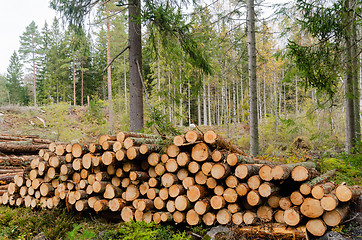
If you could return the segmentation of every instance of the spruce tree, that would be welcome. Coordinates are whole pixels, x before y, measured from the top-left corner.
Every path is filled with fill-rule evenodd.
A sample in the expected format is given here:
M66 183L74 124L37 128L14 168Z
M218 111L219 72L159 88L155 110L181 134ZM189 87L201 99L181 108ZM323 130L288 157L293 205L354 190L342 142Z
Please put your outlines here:
M29 100L26 90L26 89L22 84L23 74L22 69L22 65L19 58L15 50L10 59L9 67L7 68L6 83L6 87L9 93L9 103L12 104L27 104Z

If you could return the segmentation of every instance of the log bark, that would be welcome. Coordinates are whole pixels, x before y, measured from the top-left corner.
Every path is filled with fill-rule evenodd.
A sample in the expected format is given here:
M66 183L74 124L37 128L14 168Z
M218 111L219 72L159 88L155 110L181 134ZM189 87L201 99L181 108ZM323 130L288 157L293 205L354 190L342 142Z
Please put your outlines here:
M297 166L303 166L307 168L315 168L316 166L317 165L313 162L302 162L298 163L294 163L279 165L273 167L272 172L272 176L274 180L283 180L287 179L290 175L293 169Z
M231 143L232 142L226 140L212 130L208 130L204 135L204 141L207 143L216 147L216 146L220 148L229 150L229 151L243 155L245 155L245 153L235 145Z
M326 211L331 211L335 209L338 206L339 202L338 198L336 197L335 192L332 192L332 193L325 195L321 200L321 204L322 208Z
M244 226L238 229L239 233L248 236L250 236L255 239L260 239L258 238L267 239L308 239L307 234L305 227L300 227L296 228L288 227L284 225L280 224L274 224L270 226Z
M335 184L331 182L327 182L327 183L317 185L313 187L311 192L313 197L317 199L322 199L324 195L330 193L335 188Z
M36 154L42 149L46 149L48 148L48 144L30 145L9 144L5 143L0 143L0 152L8 154L27 154L31 153Z
M239 164L235 169L235 176L242 180L247 178L248 177L258 174L260 169L263 165L259 164Z
M211 176L216 179L222 179L226 177L230 174L231 170L229 165L225 163L217 163L212 167L211 172Z
M350 210L349 204L344 204L331 211L328 211L323 214L323 219L325 223L329 226L334 227L339 225L347 215L349 212L349 208Z
M120 142L124 142L125 139L129 137L140 138L146 138L161 139L161 136L156 135L152 134L148 134L133 132L122 132L122 131L118 133L116 137L116 140Z
M336 189L336 195L339 201L344 202L352 201L362 195L362 187L358 185L351 186L343 185L339 185Z
M336 171L337 170L330 170L320 176L313 179L307 182L302 184L299 189L302 194L304 195L308 195L310 194L313 187L318 184L326 181L335 175Z
M308 180L314 178L319 174L317 170L314 168L310 168L299 165L299 166L294 167L291 173L291 176L294 181L300 182Z

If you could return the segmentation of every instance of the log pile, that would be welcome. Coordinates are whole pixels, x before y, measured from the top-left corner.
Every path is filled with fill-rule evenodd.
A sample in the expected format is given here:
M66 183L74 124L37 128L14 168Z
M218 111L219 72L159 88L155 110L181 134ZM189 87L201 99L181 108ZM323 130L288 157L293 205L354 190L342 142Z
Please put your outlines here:
M8 189L9 183L14 182L14 176L23 176L25 168L30 165L31 160L39 156L36 154L42 149L48 149L48 147L51 142L50 140L43 139L36 136L30 136L32 135L24 136L0 135L0 197L6 192L6 189Z
M260 160L245 155L243 151L211 130L203 134L197 131L189 131L184 135L175 137L172 143L155 135L119 132L116 136L102 135L97 143L83 144L50 144L48 150L40 150L38 156L31 161L30 170L21 177L17 176L0 199L0 203L18 206L52 208L65 201L67 208L73 208L77 211L93 210L98 213L104 211L118 212L124 221L168 222L183 223L194 226L202 223L208 226L216 224L257 225L272 223L284 224L289 229L298 229L302 226L315 236L322 236L328 228L338 225L348 213L350 203L361 194L361 186L337 185L327 180L336 173L332 170L320 176L313 162L284 164ZM248 228L244 227L244 231L252 231Z

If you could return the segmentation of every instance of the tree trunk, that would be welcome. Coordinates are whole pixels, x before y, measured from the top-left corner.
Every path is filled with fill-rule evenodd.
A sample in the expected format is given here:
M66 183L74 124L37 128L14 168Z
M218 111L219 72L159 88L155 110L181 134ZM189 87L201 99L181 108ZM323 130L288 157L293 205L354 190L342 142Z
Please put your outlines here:
M140 131L143 127L143 90L140 73L142 70L142 56L141 33L141 23L139 19L140 16L141 4L140 0L129 0L129 62L130 84L129 90L130 94L130 130L133 132Z
M107 69L107 75L108 95L108 101L109 121L109 131L111 135L113 132L113 107L112 91L111 74L111 66L109 65L109 67ZM106 12L107 10L107 64L111 64L110 63L111 59L110 40L110 26L109 11L108 7L105 8L107 8Z
M259 153L258 132L258 118L257 114L258 110L257 101L257 90L256 67L256 61L255 38L255 21L254 4L254 0L247 0L248 18L248 51L249 61L248 59L249 65L249 77L250 99L250 155L255 156Z
M345 75L345 103L346 137L346 153L350 153L353 151L356 135L354 100L353 78L352 51L352 44L353 46L351 35L352 26L351 22L352 17L350 12L348 12L345 20L347 24L347 29L344 35L346 46L345 60L346 64ZM351 6L351 0L345 0L345 6L348 11Z

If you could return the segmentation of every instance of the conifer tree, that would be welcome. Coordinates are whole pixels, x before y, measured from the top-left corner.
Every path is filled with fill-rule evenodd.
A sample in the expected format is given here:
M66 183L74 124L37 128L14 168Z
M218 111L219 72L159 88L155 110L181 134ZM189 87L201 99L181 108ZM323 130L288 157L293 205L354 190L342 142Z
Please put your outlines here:
M33 20L26 28L26 30L20 38L20 46L19 53L21 54L21 58L27 63L31 64L32 68L33 82L33 88L34 104L36 107L37 103L36 82L37 64L39 51L40 41L40 36L37 25Z

